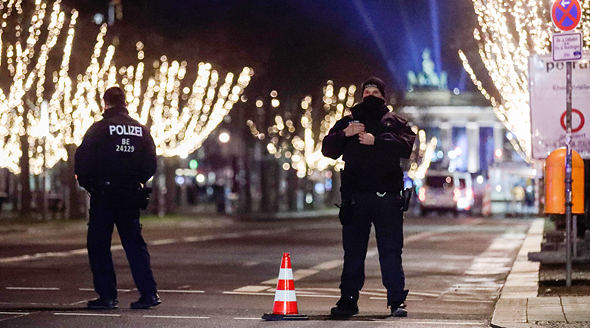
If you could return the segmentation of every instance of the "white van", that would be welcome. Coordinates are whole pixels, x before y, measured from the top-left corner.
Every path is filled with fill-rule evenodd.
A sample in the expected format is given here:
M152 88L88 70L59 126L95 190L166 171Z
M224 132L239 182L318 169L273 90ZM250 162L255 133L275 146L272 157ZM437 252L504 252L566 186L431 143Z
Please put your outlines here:
M432 211L448 211L456 214L460 211L469 211L473 205L473 193L471 176L469 173L444 171L428 170L418 191L418 196L420 207L420 214L425 215Z

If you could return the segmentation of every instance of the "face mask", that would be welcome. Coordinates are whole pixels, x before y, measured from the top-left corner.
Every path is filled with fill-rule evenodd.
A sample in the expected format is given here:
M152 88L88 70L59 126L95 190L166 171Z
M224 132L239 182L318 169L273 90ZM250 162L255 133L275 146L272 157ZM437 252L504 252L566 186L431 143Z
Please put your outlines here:
M385 101L384 99L374 96L371 95L363 98L363 102L371 107L374 107L372 106L379 108L384 105Z

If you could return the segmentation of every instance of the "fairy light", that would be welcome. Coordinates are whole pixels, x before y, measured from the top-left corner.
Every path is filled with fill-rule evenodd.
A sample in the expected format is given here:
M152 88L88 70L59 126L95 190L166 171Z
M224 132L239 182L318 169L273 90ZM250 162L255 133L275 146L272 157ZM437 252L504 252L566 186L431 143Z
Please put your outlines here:
M120 71L117 80L126 92L126 97L132 100L128 107L132 117L149 126L157 148L157 154L166 157L178 156L185 158L201 146L208 136L223 120L240 98L254 73L252 69L245 66L237 77L229 71L222 80L219 72L213 69L211 63L199 63L196 72L196 78L192 84L187 84L185 77L191 74L187 62L170 61L166 56L162 56L158 61L153 62L154 73L147 78L147 84L143 83L145 71L143 47L143 43L137 43L136 47L140 61L137 67L130 66ZM142 85L146 85L145 91L141 89Z
M57 0L50 5L41 0L36 0L32 11L22 9L21 1L4 1L0 7L2 15L2 23L0 31L0 59L0 69L9 76L8 89L0 88L0 121L2 125L0 132L6 136L0 143L0 166L9 168L14 173L20 173L19 159L27 150L32 174L40 174L44 164L50 168L61 159L68 159L64 146L66 142L65 136L67 132L63 128L68 120L63 114L70 115L75 112L70 106L76 101L70 96L64 96L72 90L72 84L68 77L69 65L78 12L74 10L67 14L61 10L61 1ZM50 58L61 58L58 72L47 73ZM40 108L45 99L49 99L47 119L42 120ZM29 149L22 149L21 138L28 138ZM46 130L41 125L49 124L49 129L47 135L41 135L39 131ZM53 87L47 91L45 87L47 78L51 80ZM67 22L67 34L64 40L61 36ZM63 49L61 56L49 55L57 52L59 48ZM40 145L45 142L45 159Z
M410 158L410 167L408 171L408 177L412 179L423 179L429 167L437 145L438 141L436 137L432 137L428 142L424 129L417 132L419 144L417 148L418 152L413 152ZM413 127L413 130L416 131L418 127Z
M472 81L486 98L490 100L495 114L504 125L515 137L510 141L514 147L527 161L531 162L531 147L530 114L528 86L528 57L532 54L546 54L550 52L550 46L551 36L556 30L550 20L549 6L546 1L532 0L525 1L489 0L472 0L475 12L478 17L479 27L474 30L474 38L479 42L479 54L499 95L498 100L488 92L477 77L463 52L459 50L459 55L468 74ZM590 40L590 22L589 18L590 0L581 1L584 16L581 25L587 50Z
M136 45L138 64L125 67L117 67L114 62L115 46L105 44L106 23L100 27L89 63L83 73L71 78L70 63L78 13L74 10L67 14L61 11L60 0L56 0L49 7L44 0L36 0L32 12L27 20L20 0L0 2L0 14L2 18L0 33L0 70L10 77L10 86L8 91L0 87L0 134L7 137L0 139L0 167L6 167L16 174L20 171L19 160L22 155L20 137L28 136L29 147L28 152L32 174L40 174L44 164L51 168L60 160L68 160L66 145L79 145L87 129L102 116L100 97L109 86L119 84L124 90L131 114L141 122L150 125L156 141L158 154L165 156L185 156L197 149L239 99L254 73L247 66L237 77L228 72L222 79L210 64L200 63L194 85L183 85L189 66L186 62L169 62L165 55L153 65L158 68L152 76L146 77L144 45L140 41ZM49 134L45 137L46 159L42 155L39 135L41 120L39 105L48 98ZM49 73L45 70L51 58L60 58L59 71ZM48 55L58 49L64 49L60 56ZM52 84L52 89L44 88L48 79ZM60 36L67 25L65 41ZM19 24L28 24L26 30Z
M331 166L341 170L344 163L340 160L334 160L324 157L321 152L322 141L336 121L342 118L354 104L355 86L342 87L336 92L333 81L328 81L323 90L322 105L319 111L314 112L311 96L307 96L302 99L300 105L302 112L299 121L285 118L288 116L275 115L272 125L261 131L257 127L256 123L251 119L246 122L252 135L259 140L265 140L267 152L291 165L283 165L283 168L293 169L297 171L297 177L302 178L311 174L315 171L322 171ZM273 91L269 102L273 110L280 110L280 102L277 91ZM320 116L319 133L314 133L314 116ZM256 102L257 108L261 109L265 102L259 98Z

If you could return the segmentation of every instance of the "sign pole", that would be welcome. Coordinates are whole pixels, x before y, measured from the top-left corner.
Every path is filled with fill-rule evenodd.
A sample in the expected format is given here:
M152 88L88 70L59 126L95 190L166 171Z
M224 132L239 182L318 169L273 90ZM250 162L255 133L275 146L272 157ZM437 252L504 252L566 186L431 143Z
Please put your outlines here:
M552 45L553 60L566 60L566 149L565 172L565 202L566 236L566 286L571 288L572 254L572 241L574 238L572 226L572 151L571 147L572 131L572 60L579 60L582 56L582 41L581 33L568 34L554 35ZM551 8L551 19L555 26L561 31L566 32L574 30L580 24L582 9L578 0L555 0Z
M572 131L572 62L567 60L566 65L566 145L565 181L565 194L566 238L566 286L571 288L572 262L572 182L572 151L571 147Z

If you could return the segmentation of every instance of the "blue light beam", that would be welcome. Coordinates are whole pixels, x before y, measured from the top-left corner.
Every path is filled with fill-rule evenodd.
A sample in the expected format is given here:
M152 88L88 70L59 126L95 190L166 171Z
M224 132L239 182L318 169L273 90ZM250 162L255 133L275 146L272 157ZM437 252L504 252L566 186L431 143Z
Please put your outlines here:
M403 80L399 75L392 58L390 57L385 45L375 26L363 4L360 0L354 0L354 4L357 10L362 18L365 25L368 29L374 42L375 42L382 56L385 61L390 74L395 80L398 86L404 86L405 84Z
M429 0L429 10L431 21L432 26L433 48L435 68L436 73L440 74L442 70L441 47L440 38L439 15L438 11L438 7L436 1L438 0Z

